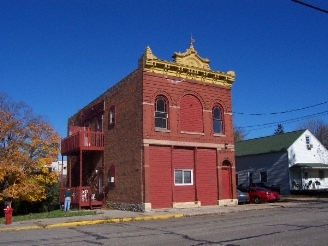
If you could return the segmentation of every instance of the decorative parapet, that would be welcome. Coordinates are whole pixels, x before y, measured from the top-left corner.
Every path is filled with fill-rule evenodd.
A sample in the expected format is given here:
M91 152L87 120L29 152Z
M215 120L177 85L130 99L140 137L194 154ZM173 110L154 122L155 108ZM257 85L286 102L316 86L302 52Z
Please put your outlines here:
M184 79L188 79L208 83L215 84L227 87L231 87L233 82L235 78L235 74L233 71L223 72L211 70L209 66L210 61L206 58L203 58L198 55L193 46L193 40L192 40L188 49L184 53L176 52L172 56L174 60L173 62L158 59L152 52L149 46L146 49L141 59L142 63L143 70L149 72L160 74L167 76L172 76Z

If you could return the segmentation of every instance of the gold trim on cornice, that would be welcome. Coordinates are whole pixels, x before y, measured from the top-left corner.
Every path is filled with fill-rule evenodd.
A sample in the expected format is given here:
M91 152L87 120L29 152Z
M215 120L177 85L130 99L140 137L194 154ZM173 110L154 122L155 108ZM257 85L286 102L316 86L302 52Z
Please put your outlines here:
M206 58L202 58L198 55L193 46L191 41L190 47L183 53L175 52L173 56L174 60L173 62L158 59L156 56L154 56L149 46L146 49L142 57L142 66L144 71L148 72L152 72L157 74L161 74L168 78L167 76L171 76L180 78L182 79L178 82L182 82L186 79L192 80L224 86L230 88L235 78L235 74L233 71L223 72L212 70L209 67L209 63L210 61ZM168 79L169 83L171 81Z

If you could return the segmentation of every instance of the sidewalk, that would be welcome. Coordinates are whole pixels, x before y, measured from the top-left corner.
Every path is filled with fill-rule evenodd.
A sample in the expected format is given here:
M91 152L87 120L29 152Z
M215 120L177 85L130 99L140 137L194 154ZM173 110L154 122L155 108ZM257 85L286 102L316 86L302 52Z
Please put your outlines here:
M318 202L328 202L328 199L324 198L303 198L291 199L283 198L280 202L272 203L254 204L250 204L234 206L226 206L222 207L216 206L206 206L198 208L178 209L168 208L170 209L158 209L147 212L136 212L115 210L97 209L95 215L91 215L71 217L67 217L44 219L25 221L12 222L10 225L0 224L0 232L37 229L46 229L62 227L68 227L88 225L110 223L114 223L134 221L149 220L164 219L184 217L207 215L221 214L246 211L255 210L271 209L279 207L290 207L297 206L301 203Z

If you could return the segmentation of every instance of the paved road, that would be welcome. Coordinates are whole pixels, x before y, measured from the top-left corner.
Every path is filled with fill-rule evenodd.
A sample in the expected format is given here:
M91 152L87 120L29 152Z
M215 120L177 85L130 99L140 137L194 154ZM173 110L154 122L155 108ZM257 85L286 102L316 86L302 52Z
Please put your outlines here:
M197 216L176 218L163 220L135 221L123 223L101 224L89 226L79 226L37 230L30 230L16 231L1 233L1 245L70 245L72 246L97 245L216 245L235 246L240 245L317 245L327 245L328 239L328 205L327 201L317 202L301 203L296 206L278 206L272 209L254 210L214 215Z

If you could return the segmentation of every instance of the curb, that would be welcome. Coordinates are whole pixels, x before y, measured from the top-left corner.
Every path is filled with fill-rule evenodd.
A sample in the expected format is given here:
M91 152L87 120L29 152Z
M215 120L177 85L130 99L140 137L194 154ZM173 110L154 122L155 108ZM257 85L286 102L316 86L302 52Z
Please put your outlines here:
M54 228L63 227L78 226L93 225L97 224L114 223L118 223L136 221L156 220L163 219L177 218L184 217L184 214L171 214L169 215L147 216L133 217L119 218L107 219L86 221L68 222L55 224L47 225L43 228Z
M0 232L18 231L22 230L43 229L47 229L65 227L81 226L92 225L100 224L113 223L118 223L136 221L156 220L163 219L177 218L184 217L184 214L170 214L168 215L146 216L135 217L117 218L108 219L92 220L80 221L52 224L46 225L48 224L40 224L33 226L27 226L10 228L6 228L0 229Z
M39 229L42 227L38 226L25 226L23 227L7 228L0 229L0 232L6 232L15 231L28 230L35 229Z

